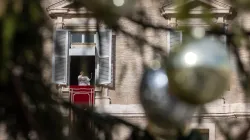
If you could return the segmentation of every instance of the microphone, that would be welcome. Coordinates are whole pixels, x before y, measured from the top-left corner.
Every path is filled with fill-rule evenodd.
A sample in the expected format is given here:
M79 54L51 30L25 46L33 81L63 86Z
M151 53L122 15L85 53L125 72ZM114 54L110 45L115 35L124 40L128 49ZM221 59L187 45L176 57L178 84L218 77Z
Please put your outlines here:
M91 80L92 78L92 72L90 78Z

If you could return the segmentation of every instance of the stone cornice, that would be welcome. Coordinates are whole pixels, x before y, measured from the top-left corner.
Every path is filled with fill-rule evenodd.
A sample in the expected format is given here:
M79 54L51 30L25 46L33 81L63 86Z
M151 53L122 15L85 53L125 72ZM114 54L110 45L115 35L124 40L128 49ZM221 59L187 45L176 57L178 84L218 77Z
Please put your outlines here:
M182 5L174 5L176 4L172 1L169 1L165 4L164 5L161 9L161 13L165 18L176 17L174 16L178 13L177 12L176 8L180 7L191 2L200 2L205 3L205 4L210 6L211 12L213 14L216 16L228 16L233 14L233 10L232 6L231 6L226 3L221 2L216 0L209 1L209 2L206 0L188 0L187 2ZM189 14L192 15L197 15L202 14L202 9L192 9Z
M211 5L211 7L218 8L218 9L223 8L221 9L225 8L227 9L232 7L232 6L224 2L223 2L216 0L210 0L212 1L204 0L186 0L186 3L183 4L185 4L196 1L199 1L205 3L209 5ZM174 8L179 6L177 5L175 5L174 0L167 0L163 6L161 7L163 8L167 8L171 7Z
M66 6L73 3L74 0L63 0L59 1L51 5L46 8L48 11L52 9L58 9Z
M233 12L229 9L212 9L211 12L212 14L217 15L231 15L232 13ZM169 9L165 11L162 11L161 15L162 14L164 16L168 17L172 17L177 14L177 11L173 9ZM200 15L204 12L201 10L191 10L189 14L194 15Z
M93 13L89 11L84 8L78 9L77 10L72 8L63 8L61 9L50 9L48 12L51 17L64 16L64 17L69 15L73 16L71 15L75 15L79 17L79 15L89 14Z
M82 16L87 14L91 14L93 12L88 11L87 9L82 7L83 8L74 9L76 8L68 8L67 6L71 5L74 1L75 0L62 0L58 2L51 5L47 8L46 9L48 13L51 17L56 17L60 16L62 17L71 16L71 17L75 15L76 16Z
M230 104L212 105L206 105L206 110L207 108L208 113L205 114L205 113L198 115L198 113L195 113L194 116L195 117L201 116L205 118L217 117L220 118L220 117L227 118L234 118L249 117L250 115L250 108L247 108L250 104L238 103L232 103L234 104ZM109 113L116 116L123 117L145 117L144 111L140 104L121 105L117 104L113 104L109 105L98 107L97 108L98 111L103 112Z

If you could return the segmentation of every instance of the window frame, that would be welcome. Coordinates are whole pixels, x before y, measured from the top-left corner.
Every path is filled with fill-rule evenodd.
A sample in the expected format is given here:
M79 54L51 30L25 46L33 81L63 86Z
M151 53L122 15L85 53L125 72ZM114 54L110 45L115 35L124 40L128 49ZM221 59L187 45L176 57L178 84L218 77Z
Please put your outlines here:
M199 131L201 135L204 135L204 134L208 135L208 140L209 140L209 129L203 128L195 128L193 129ZM205 132L204 133L204 131L205 131ZM202 136L202 137L203 137L204 136Z
M82 30L80 31L76 31L68 29L57 29L53 32L61 31L59 30L67 31L68 35L67 41L68 51L67 50L68 54L67 58L68 62L68 63L64 64L67 66L65 66L68 72L67 77L66 75L67 81L65 84L60 83L62 84L60 85L70 85L69 81L70 77L70 66L69 64L71 60L70 49L75 48L71 46L77 44L80 48L84 47L95 47L95 51L97 51L96 48L97 48L97 43L99 43L100 42L96 39L98 36L98 32L95 30L87 31ZM106 86L111 89L114 89L115 82L114 80L115 74L114 70L115 66L115 58L112 58L117 54L112 54L116 52L114 51L113 53L113 48L116 48L114 47L112 42L113 40L113 38L112 38L114 34L111 29L112 34L111 37L111 52L110 56L111 62L110 68L113 73L111 71L110 80L111 78L110 83L106 84L108 85L104 85L102 86ZM95 41L92 43L72 43L72 34L75 33L80 33L83 37L85 32L86 33L88 32L93 33L94 37L93 40ZM95 62L96 69L95 70L95 74L98 74L99 76L99 68L100 62L98 61L99 59ZM98 76L95 76L95 86L101 85L103 84L96 84ZM94 56L97 57L99 57L98 56L97 52L95 52ZM57 65L53 63L53 67L55 67ZM56 41L56 38L54 38L53 41ZM54 57L54 56L55 55L51 56ZM110 30L110 29L106 29L109 30ZM79 56L81 56L80 54ZM56 84L58 84L57 82ZM116 43L115 44L116 46Z
M178 30L174 31L167 31L167 48L168 54L170 52L172 48L171 45L171 40L170 42L171 38L171 32L176 32L180 33L180 43L184 42L183 41L183 31L181 30Z
M208 129L209 131L209 140L216 140L216 135L215 124L213 123L204 123L200 124L196 123L192 123L191 126L192 129Z
M69 31L69 36L70 36L69 40L69 44L70 48L76 48L91 47L96 47L96 43L95 36L97 33L97 31ZM83 35L87 33L93 33L93 41L95 42L91 43L86 43L82 41L86 39L82 39L85 37L85 35ZM81 34L81 38L82 38L81 42L74 42L73 44L72 39L72 34L74 33L79 33Z

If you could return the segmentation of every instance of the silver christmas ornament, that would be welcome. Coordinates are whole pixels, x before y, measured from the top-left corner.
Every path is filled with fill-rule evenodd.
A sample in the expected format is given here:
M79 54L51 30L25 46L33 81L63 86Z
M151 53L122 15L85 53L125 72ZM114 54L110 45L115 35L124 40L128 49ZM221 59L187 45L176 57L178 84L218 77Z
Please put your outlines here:
M155 69L147 68L144 73L143 76L140 88L140 99L143 109L144 107L145 113L151 125L150 126L156 126L164 130L166 129L166 130L170 128L178 128L183 129L190 120L196 108L196 106L183 102L171 94L168 89L168 78L164 70L160 69ZM154 128L150 127L153 130L150 132L154 131Z
M172 49L167 60L167 73L169 77L169 85L172 92L181 99L189 103L194 104L203 104L214 100L222 96L222 95L229 86L230 79L231 73L231 68L229 60L229 56L228 51L225 44L223 43L215 37L210 36L195 40L191 42L185 43L181 46Z

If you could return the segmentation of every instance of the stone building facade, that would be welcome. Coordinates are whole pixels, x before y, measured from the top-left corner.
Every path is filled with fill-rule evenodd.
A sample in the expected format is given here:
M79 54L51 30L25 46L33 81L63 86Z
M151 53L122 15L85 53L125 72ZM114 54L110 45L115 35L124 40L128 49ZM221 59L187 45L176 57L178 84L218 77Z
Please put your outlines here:
M96 87L96 96L95 98L96 106L101 109L114 115L119 116L144 127L146 126L146 119L142 108L138 99L139 91L139 85L143 70L143 63L149 63L153 60L154 52L152 48L146 45L141 46L144 50L134 49L138 47L132 38L119 34L113 34L113 37L115 48L112 53L112 80L113 84L112 86ZM180 20L176 17L176 12L175 8L179 6L172 1L167 1L167 3L163 3L149 0L143 0L143 4L138 1L138 5L146 9L149 21L155 25L170 26L174 28L181 26L199 26L206 27L207 25L198 18L202 11L202 7L208 7L214 14L214 24L227 25L229 30L233 28L234 23L239 22L241 26L250 31L250 14L240 10L236 15L234 7L223 0L188 0L186 4L190 4L193 6L191 12L192 18L185 22ZM213 102L206 105L209 112L208 114L202 114L204 120L202 125L198 126L195 122L197 115L194 115L194 120L193 127L197 127L201 129L208 130L209 140L220 140L224 139L215 124L211 119L213 117L223 120L231 121L236 119L241 120L245 115L249 115L249 111L244 104L244 97L235 70L234 72L230 87L223 97ZM65 29L70 30L73 26L76 31L84 32L87 30L94 32L96 31L96 22L93 18L89 20L85 17L86 9L82 8L78 11L69 6L73 3L66 0L44 0L43 4L54 25L55 29ZM169 33L165 32L157 32L149 29L144 32L143 37L148 41L163 47L164 50L169 50L170 45L170 41ZM121 19L120 21L125 30L133 34L139 34L140 28L139 26L125 19ZM45 47L45 53L50 58L52 58L53 40L47 40ZM67 86L60 89L61 93L65 98L69 98L69 90ZM245 49L241 49L242 58L247 63L248 56ZM238 133L242 126L237 126L232 133ZM84 26L85 21L89 23L88 27ZM47 71L48 76L52 74ZM234 59L231 56L232 64ZM120 134L125 136L125 133ZM242 45L245 45L243 41ZM126 130L120 130L123 132Z

